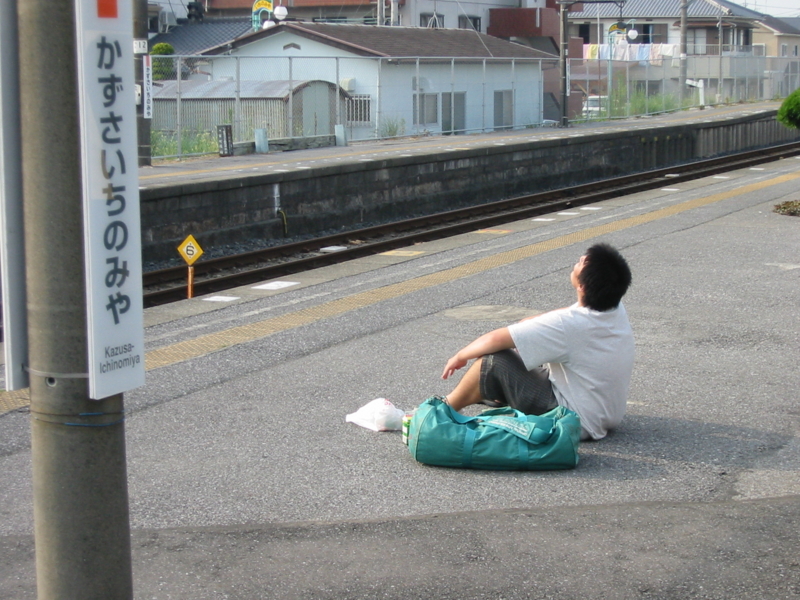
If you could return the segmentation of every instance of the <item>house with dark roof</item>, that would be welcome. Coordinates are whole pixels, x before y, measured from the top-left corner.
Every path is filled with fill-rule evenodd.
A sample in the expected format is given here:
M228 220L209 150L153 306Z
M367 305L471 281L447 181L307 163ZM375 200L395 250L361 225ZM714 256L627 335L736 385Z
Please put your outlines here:
M167 27L149 39L149 45L151 49L157 44L162 42L169 43L174 49L176 55L193 55L232 40L252 31L252 23L250 18L234 17L219 17L217 18L205 18L201 21L183 19L175 21L174 25Z
M461 133L541 124L546 117L545 102L545 79L549 76L557 83L557 57L538 50L473 31L453 29L435 29L287 22L270 28L254 31L202 52L202 70L212 81L237 79L241 82L273 80L286 81L291 89L295 80L326 81L336 84L348 95L336 121L345 125L350 139L365 139L377 136L429 133ZM309 123L304 111L312 105L292 108L289 113L293 121L292 133L302 131L298 123ZM552 107L552 114L557 117L557 107Z
M753 46L762 47L764 55L775 57L787 57L800 58L800 18L792 19L780 19L763 14L757 22L758 27L753 32Z

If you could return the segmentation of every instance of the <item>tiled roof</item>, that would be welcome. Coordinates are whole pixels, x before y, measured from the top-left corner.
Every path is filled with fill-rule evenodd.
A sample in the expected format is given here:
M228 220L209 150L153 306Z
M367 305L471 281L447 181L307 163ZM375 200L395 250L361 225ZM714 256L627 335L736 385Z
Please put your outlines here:
M688 4L687 14L688 18L717 18L722 11L723 16L732 16L756 20L762 17L762 13L751 10L727 0L694 0ZM641 18L680 18L680 10L681 0L627 0L622 8L622 19ZM575 19L596 17L599 8L601 18L620 18L620 9L616 4L610 3L601 4L583 4L584 11L580 13L570 13L570 18Z
M287 22L266 30L250 33L232 42L209 50L207 54L216 54L226 51L229 47L236 48L270 36L288 32L325 43L358 55L400 58L405 57L454 58L553 58L553 55L529 47L465 29L434 29L411 27L380 27L376 26L295 22Z
M784 17L779 20L787 24L791 27L799 31L800 31L800 17Z
M798 22L796 26L790 24L791 19L780 19L766 15L759 20L759 21L774 31L781 34L800 35L800 19L793 19Z
M168 33L160 33L149 40L149 45L151 49L155 44L163 42L171 44L175 50L175 55L191 55L234 39L252 30L251 17L238 17L236 18L205 18L201 23L188 22L181 20L180 24L174 27Z

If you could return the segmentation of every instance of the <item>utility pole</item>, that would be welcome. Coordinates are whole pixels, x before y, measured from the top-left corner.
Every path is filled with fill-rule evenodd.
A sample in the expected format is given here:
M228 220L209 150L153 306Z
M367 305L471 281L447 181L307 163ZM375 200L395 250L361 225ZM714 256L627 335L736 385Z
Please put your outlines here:
M570 8L575 4L591 4L612 3L622 7L627 0L558 0L560 11L560 50L559 54L561 110L560 115L560 127L569 127L568 106L569 92L570 81L569 83L568 41L568 13ZM599 34L599 11L598 13L598 36ZM610 109L610 93L608 99ZM598 38L598 44L602 41Z
M688 0L681 0L680 7L680 59L679 82L679 90L680 94L681 108L685 107L686 101L686 93L687 87L686 83L687 77L687 22Z
M147 0L133 0L133 39L143 45L143 50L137 51L134 57L134 66L135 82L142 92L141 101L136 107L137 121L138 155L138 166L151 166L152 150L150 140L150 120L144 118L144 71L143 56L147 54L148 26L148 5Z
M569 93L568 60L568 9L572 6L572 2L568 2L561 0L559 1L560 17L560 51L559 55L560 71L560 80L561 112L560 127L569 127L568 106Z
M38 599L127 600L133 597L122 393L98 400L89 399L87 344L87 320L83 233L82 182L76 30L76 0L55 3L49 0L19 0L18 5L19 56L24 58L25 69L20 69L20 91L27 295L35 537Z

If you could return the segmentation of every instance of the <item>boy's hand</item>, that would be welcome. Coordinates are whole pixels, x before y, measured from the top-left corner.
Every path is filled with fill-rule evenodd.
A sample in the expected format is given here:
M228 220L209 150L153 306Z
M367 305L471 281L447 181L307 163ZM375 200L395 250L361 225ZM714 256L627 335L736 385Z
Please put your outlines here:
M452 375L458 370L462 368L466 365L468 361L466 360L459 359L457 354L449 359L446 365L442 375L442 379L448 379Z

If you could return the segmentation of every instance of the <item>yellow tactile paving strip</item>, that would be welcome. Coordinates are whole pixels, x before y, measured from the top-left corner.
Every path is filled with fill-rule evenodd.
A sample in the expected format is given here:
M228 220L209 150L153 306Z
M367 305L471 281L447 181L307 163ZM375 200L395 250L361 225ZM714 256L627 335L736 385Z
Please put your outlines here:
M30 402L29 391L26 387L26 389L14 391L6 391L0 392L0 415L4 414L11 411L28 406Z
M150 370L175 364L284 331L329 318L418 291L480 273L550 251L582 242L601 236L676 215L680 213L800 178L799 172L740 187L733 190L688 201L647 213L588 228L541 242L476 260L453 268L356 294L291 313L188 340L148 352L146 356L146 368ZM0 414L29 404L27 390L15 392L0 392Z

